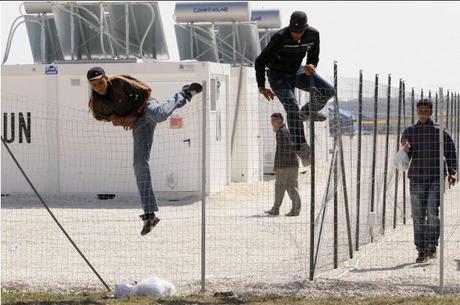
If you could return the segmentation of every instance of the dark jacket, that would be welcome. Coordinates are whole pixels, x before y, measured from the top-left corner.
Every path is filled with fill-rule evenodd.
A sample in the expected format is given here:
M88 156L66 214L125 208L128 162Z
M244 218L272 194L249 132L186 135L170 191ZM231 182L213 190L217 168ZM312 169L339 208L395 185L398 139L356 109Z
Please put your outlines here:
M401 137L401 142L406 138L409 142L411 146L408 154L411 161L408 173L408 178L414 181L425 181L439 179L440 174L439 167L439 125L430 120L427 124L423 124L419 122L405 129ZM444 149L444 175L446 176L448 171L449 175L454 175L458 170L458 164L455 145L452 138L445 129L443 133Z
M295 147L292 142L290 134L287 127L284 123L276 133L276 150L274 164L274 169L299 167L299 163L295 149Z
M255 64L256 76L258 87L265 87L265 68L267 67L276 72L288 74L295 74L298 70L302 63L303 59L308 51L307 64L317 65L319 61L320 45L319 32L315 29L309 26L299 41L293 40L287 27L283 28L273 35L269 43L255 60Z
M149 97L151 93L151 89L146 85L131 76L125 75L121 75L117 76L109 77L108 82L108 91L106 96L102 96L93 90L89 102L89 107L92 112L94 117L98 120L105 121L111 121L111 115L117 115L122 117L130 115L139 116L143 111Z

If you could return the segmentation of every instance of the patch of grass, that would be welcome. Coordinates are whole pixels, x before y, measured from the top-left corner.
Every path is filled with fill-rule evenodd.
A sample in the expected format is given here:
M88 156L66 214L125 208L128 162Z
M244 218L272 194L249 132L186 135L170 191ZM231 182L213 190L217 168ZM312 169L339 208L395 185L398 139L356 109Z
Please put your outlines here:
M267 296L229 297L219 297L203 295L197 295L182 297L154 298L150 297L139 297L121 300L106 298L104 293L86 293L64 294L56 294L43 292L29 293L8 290L2 292L2 296L1 303L7 305L100 305L263 305L373 305L460 305L460 297L444 296L394 297L396 296L380 296L364 298L350 297L327 297L321 298L295 297L275 295Z

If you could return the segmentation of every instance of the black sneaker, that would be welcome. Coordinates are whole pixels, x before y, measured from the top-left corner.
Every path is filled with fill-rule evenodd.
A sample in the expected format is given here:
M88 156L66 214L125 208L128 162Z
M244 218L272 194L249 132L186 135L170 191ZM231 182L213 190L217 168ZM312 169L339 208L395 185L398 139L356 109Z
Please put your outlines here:
M306 121L312 119L314 120L312 121L324 121L328 118L326 116L320 113L316 112L305 111L301 111L299 114L299 118L304 121Z
M203 87L201 84L197 83L191 83L191 84L183 86L182 91L183 94L186 99L190 101L193 96L197 94L202 92L203 88Z
M437 255L436 254L436 247L429 247L429 248L426 255L428 259L435 259Z
M151 214L146 214L140 215L140 217L144 222L143 227L141 233L141 235L145 235L149 233L153 227L154 227L159 223L160 219L157 217L156 217L154 213L149 213Z
M426 252L420 252L419 251L418 256L416 260L416 263L426 263L428 261L428 257Z
M279 211L276 211L272 209L271 209L267 211L264 211L264 213L265 213L272 216L277 216L279 215Z
M305 143L306 144L301 144L296 152L299 157L301 160L303 167L307 167L310 166L311 162L311 150L309 145Z
M285 216L290 217L294 217L299 216L300 212L298 211L291 210L289 213L285 214Z

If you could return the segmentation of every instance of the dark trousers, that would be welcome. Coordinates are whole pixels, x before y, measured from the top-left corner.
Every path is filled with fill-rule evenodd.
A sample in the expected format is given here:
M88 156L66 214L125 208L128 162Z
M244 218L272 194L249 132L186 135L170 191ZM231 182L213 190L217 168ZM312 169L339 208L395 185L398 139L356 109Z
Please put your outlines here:
M318 111L322 109L330 98L335 95L335 91L333 87L316 73L310 76L306 75L304 72L304 68L302 65L295 74L285 74L273 71L268 71L267 76L272 90L276 95L282 104L287 114L287 124L296 148L299 149L300 144L305 144L306 142L303 123L299 116L299 112L300 108L296 99L294 89L297 88L314 94L314 104L306 103L301 109L301 111ZM313 77L314 88L311 91L310 84L310 78Z
M411 178L410 186L411 205L414 229L414 242L416 247L419 252L426 252L428 249L437 248L440 232L440 220L439 216L440 196L440 180L436 179L425 181L415 181Z

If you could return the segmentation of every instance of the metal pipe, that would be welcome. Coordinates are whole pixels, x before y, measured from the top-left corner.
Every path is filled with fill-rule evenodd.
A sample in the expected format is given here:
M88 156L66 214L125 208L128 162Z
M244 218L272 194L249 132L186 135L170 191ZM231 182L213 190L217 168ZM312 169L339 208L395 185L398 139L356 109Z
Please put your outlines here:
M399 86L398 107L398 113L397 132L395 144L396 144L396 152L398 151L400 146L399 139L401 131L401 118L402 96L402 79L400 79L399 82ZM397 228L396 227L397 221L397 209L398 199L399 177L399 170L395 168L395 188L394 199L393 220L393 229Z
M449 130L451 132L453 132L455 120L454 119L454 102L455 104L454 98L454 94L455 93L451 92L451 109L450 113L451 119L450 117L451 125L450 123L451 127Z
M233 121L231 139L231 154L233 157L234 146L234 142L236 134L236 130L239 114L240 109L240 105L242 89L243 81L244 69L243 60L241 59L242 61L240 67L239 77L238 82L237 95L235 107L235 111Z
M414 117L415 113L414 115L415 99L415 93L414 88L412 88L411 97L411 123L414 124Z
M458 120L457 125L457 153L458 155L457 160L459 160L460 158L460 123ZM458 92L457 95L457 119L460 120L460 95Z
M460 158L460 94L458 93L456 94L457 104L457 132L456 136L457 140L456 142L457 146L457 153L458 155L457 160L459 160Z
M126 58L128 59L130 54L129 41L130 36L129 35L129 4L127 3L125 3L125 46Z
M201 291L204 292L205 290L206 268L206 200L207 170L206 172L207 164L207 81L203 81L202 106L202 132L201 155L201 179L202 177L201 186L201 203L202 201L201 210Z
M351 224L349 208L348 193L348 189L346 179L345 164L342 139L341 132L341 126L339 129L340 131L338 139L339 143L341 168L342 184L345 213L346 222L346 226L348 242L349 258L353 258L353 246L352 241ZM337 109L339 109L338 100L337 101Z
M372 160L371 183L371 212L370 210L371 215L375 215L375 187L376 167L377 145L377 129L378 127L377 123L378 117L378 105L379 75L375 73L374 101L374 119L373 142L373 155ZM371 243L372 243L374 239L373 228L374 222L370 226L369 230Z
M318 234L318 240L316 246L316 252L314 252L314 271L316 271L317 261L318 263L318 258L320 253L323 234L323 231L325 223L325 218L327 210L327 203L330 199L329 192L330 194L330 189L334 165L336 163L336 159L338 155L336 147L334 147L330 165L326 187L325 198L323 208L322 206L320 210L321 218L321 223ZM318 217L318 221L315 220L315 222L319 222L319 215ZM322 208L322 213L321 211Z
M338 268L338 165L337 158L335 158L334 166L333 171L334 195L333 200L333 267L334 269ZM335 127L334 137L333 142L334 150L336 150L338 146L338 136L340 128L340 119L339 110L334 100L334 117L333 124ZM337 93L338 84L337 75L337 64L334 60L334 88L336 92L334 99L336 99Z
M447 100L446 107L446 129L450 130L449 129L449 114L450 98L450 93L448 89L447 91L447 97L446 102Z
M25 22L24 20L19 23L16 26L16 22L20 19L25 17L21 15L22 16L19 16L12 22L8 36L7 42L6 45L5 52L2 64L4 64L6 61L8 57L10 49L13 36L16 30L19 25Z
M440 200L439 204L440 208L440 252L439 283L440 289L444 289L444 246L445 248L444 239L444 227L445 223L444 214L444 161L444 134L443 121L441 118L439 121L439 172L440 192L439 196ZM443 102L443 88L439 88L441 101L440 105L442 108Z
M315 270L315 265L314 261L315 253L314 246L315 248L315 145L314 124L314 120L309 120L310 138L311 159L311 163L310 180L311 178L310 189L311 194L310 197L310 265L309 280L312 281L314 280ZM311 89L310 98L310 103L311 105L315 104L315 96ZM310 77L310 89L314 88L313 77Z
M359 72L358 104L358 145L357 168L357 184L356 207L356 220L355 243L355 250L358 251L359 249L359 241L360 219L360 210L361 188L361 164L362 142L362 122L363 102L362 98L363 82L363 72L361 69Z
M232 24L232 42L233 58L232 62L234 66L236 63L236 34L235 36L236 30L236 24L234 21Z
M140 42L141 40L139 31L136 20L136 17L134 13L134 9L131 5L129 8L131 16L131 20L133 21L134 33L136 37L137 42L139 42L139 50L140 48Z
M407 182L406 177L406 173L404 170L403 175L403 225L406 225L407 219L407 208L406 210L407 202L406 203L407 196L407 189L406 184ZM402 103L403 101L403 108L402 106L403 112L403 125L405 129L406 127L406 97L405 84L404 80L402 84L403 88L403 98ZM398 136L398 141L400 140Z
M75 58L75 23L74 16L73 5L70 5L70 42L71 56L71 60L74 60Z
M109 35L107 41L110 48L111 56L113 58L115 58L115 50L113 45L112 36L113 35ZM104 13L104 18L103 20L106 28L108 32L109 27L107 19ZM102 34L105 35L105 33Z
M41 16L41 30L40 37L41 55L41 59L43 64L45 64L47 63L46 54L46 33L44 17L45 16Z
M386 205L387 193L388 185L387 187L388 175L388 158L389 150L388 152L389 144L389 134L390 118L391 96L391 74L389 74L388 77L387 100L387 104L386 127L386 135L385 146L384 169L384 177L383 188L382 221L382 232L385 233L386 211Z
M12 40L17 29L21 24L25 23L25 19L14 26L14 28L11 28L12 32L10 34L8 38L7 44L5 50L4 58L3 59L2 64L5 64L8 59L12 42ZM41 24L37 21L31 21L39 24ZM22 17L21 15L20 17Z
M48 206L27 175L11 150L4 139L1 135L1 140L6 149L17 167L41 203L50 215L53 220L72 245L88 266L98 278L109 292L112 290L110 288L86 257L67 232L56 217L55 217L54 213L50 210Z
M438 92L436 92L435 97L435 122L438 122Z
M191 59L195 58L194 57L194 24L193 21L190 25L190 49Z
M338 141L340 157L340 166L341 172L344 206L345 210L346 224L347 235L348 241L348 245L349 255L350 259L353 258L353 247L352 242L351 223L349 209L348 195L348 191L346 179L345 165L343 145L341 132L340 119L338 119L338 133L337 137ZM339 117L339 103L337 93L338 82L337 81L337 62L334 63L335 84L335 88L336 94L334 100L335 105L337 112L337 117Z
M102 53L105 59L107 57L104 44L104 25L103 21L104 17L103 1L99 2L99 28L100 26L99 33L100 31L99 36Z
M148 7L150 10L152 17L149 24L146 29L139 46L140 54L142 58L146 58L145 57L143 50L143 46L148 35L154 23L155 17L156 17L155 14L154 10L151 4L147 3L144 3L140 2L140 4L142 4Z

